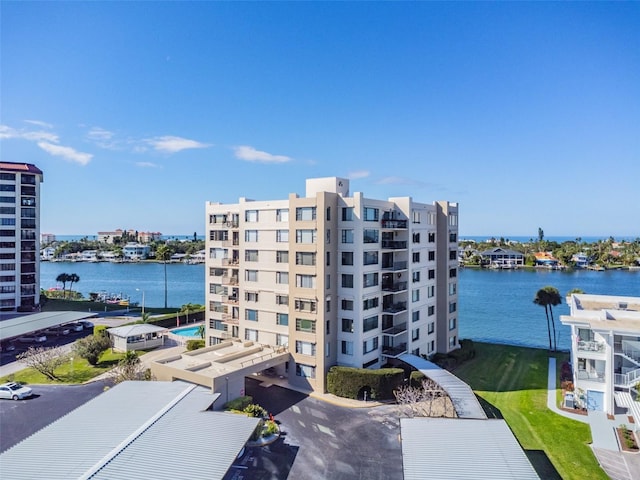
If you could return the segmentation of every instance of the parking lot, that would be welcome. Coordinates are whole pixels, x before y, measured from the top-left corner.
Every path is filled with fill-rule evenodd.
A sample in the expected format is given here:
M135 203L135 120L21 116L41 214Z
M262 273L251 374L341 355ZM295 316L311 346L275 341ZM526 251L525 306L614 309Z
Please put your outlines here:
M0 365L4 365L16 361L16 356L25 351L31 346L38 347L48 347L68 345L74 342L78 339L93 333L93 328L86 328L81 331L76 331L70 330L68 334L64 335L57 335L45 334L47 338L46 342L38 343L23 343L19 341L14 341L10 343L15 347L15 350L7 350L5 347L0 354Z

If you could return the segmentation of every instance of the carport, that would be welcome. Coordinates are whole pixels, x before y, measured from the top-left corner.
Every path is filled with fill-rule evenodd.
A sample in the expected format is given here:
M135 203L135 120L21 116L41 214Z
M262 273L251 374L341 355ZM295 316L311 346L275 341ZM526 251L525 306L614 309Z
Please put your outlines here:
M57 312L44 312L16 317L6 320L0 321L0 341L16 339L24 335L34 332L61 325L91 318L97 317L97 313L86 312L61 311Z
M112 341L113 348L120 351L127 351L144 350L159 347L164 345L164 335L169 329L149 324L136 324L106 329Z

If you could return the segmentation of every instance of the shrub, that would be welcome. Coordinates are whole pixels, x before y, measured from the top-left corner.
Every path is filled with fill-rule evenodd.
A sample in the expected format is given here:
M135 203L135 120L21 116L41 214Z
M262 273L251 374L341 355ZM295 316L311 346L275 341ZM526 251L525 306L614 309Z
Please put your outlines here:
M225 409L230 410L244 411L244 409L248 407L252 403L253 399L251 396L242 396L237 398L226 403L224 406Z
M243 409L244 413L245 413L249 416L259 418L264 418L267 416L267 412L264 408L257 404L250 404Z
M96 366L102 353L111 346L110 340L107 336L100 334L95 334L80 339L76 341L73 348L77 355L87 360L88 364Z
M427 378L422 372L418 371L412 371L410 375L410 386L414 388L421 388L422 386L422 382Z
M189 351L200 349L205 347L205 341L201 339L196 339L198 340L188 340L186 344L186 349Z
M93 335L96 336L108 336L107 327L108 326L102 325L96 325L94 326Z
M333 366L329 371L327 375L327 391L335 395L346 398L357 399L359 393L362 389L366 388L370 389L372 399L394 399L393 391L404 383L404 370L397 368L385 368L376 370L362 369L347 367Z
M569 392L574 391L574 383L568 380L565 380L561 382L561 389Z
M274 421L269 420L265 422L264 434L267 435L277 434L279 429L277 423Z
M447 369L452 369L458 366L464 362L475 357L475 347L472 340L468 339L462 339L459 343L461 347L447 354L438 353L433 356L432 361L441 367Z

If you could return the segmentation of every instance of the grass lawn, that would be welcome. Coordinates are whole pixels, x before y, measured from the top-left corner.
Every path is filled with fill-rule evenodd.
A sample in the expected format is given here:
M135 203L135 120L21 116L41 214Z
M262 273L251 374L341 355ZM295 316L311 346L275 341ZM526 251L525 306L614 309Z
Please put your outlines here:
M118 352L113 352L109 349L102 353L99 363L95 366L91 366L85 359L74 357L73 361L70 360L63 365L56 369L55 373L60 379L60 381L53 381L31 368L27 368L5 377L0 378L0 383L8 381L15 381L26 384L58 384L63 383L70 384L83 383L111 369L116 366L119 360L123 358L124 353Z
M589 446L591 435L589 425L563 417L547 409L547 383L549 354L546 350L480 343L475 343L476 357L455 369L454 374L469 384L483 402L483 406L490 408L496 416L505 419L542 478L557 478L558 473L564 480L609 479L599 466ZM565 354L556 354L558 367L569 357ZM550 460L557 473L548 465Z

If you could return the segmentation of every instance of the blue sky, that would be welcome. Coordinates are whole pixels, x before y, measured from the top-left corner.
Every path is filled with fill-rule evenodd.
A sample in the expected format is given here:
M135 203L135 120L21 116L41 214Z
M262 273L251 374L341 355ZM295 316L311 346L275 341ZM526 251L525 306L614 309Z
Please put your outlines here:
M205 232L205 201L235 202L242 196L261 200L284 198L291 192L304 194L304 178L330 176L351 177L351 189L374 198L408 195L419 201L447 200L460 203L460 235L536 236L540 226L547 236L640 236L640 3L602 2L536 3L339 2L261 3L239 2L1 2L0 159L37 164L44 172L41 229L45 233L94 235L97 231L120 228L188 235Z

